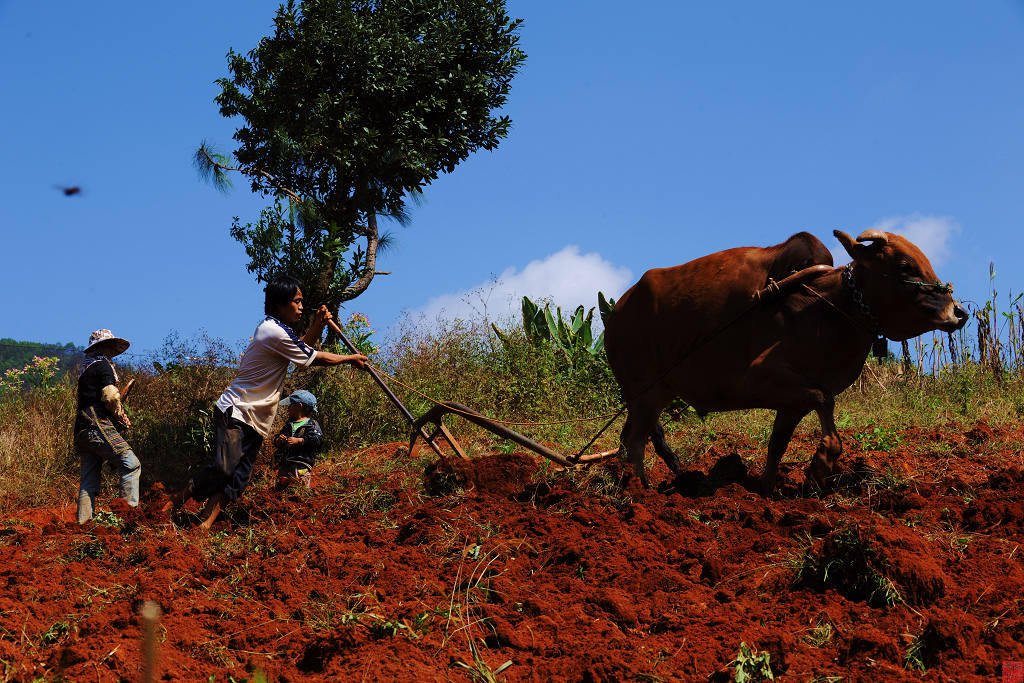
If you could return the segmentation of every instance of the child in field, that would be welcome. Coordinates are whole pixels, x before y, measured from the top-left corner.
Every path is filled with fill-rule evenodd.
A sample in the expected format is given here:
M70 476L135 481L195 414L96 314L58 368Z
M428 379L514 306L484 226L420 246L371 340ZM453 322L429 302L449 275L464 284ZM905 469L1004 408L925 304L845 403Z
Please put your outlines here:
M292 484L301 482L308 490L311 486L311 473L316 457L323 444L322 428L312 416L316 409L316 398L310 391L299 390L281 401L281 405L287 406L289 420L275 438L273 443L277 448L274 459L278 462L277 483L277 490L283 490Z
M265 289L265 319L257 326L250 345L243 355L236 377L217 401L214 413L216 444L212 463L194 476L185 489L174 497L168 507L179 508L188 498L206 502L199 528L210 529L225 503L236 501L248 485L257 458L274 420L290 362L304 367L348 364L363 369L368 359L362 354L342 355L315 350L310 346L319 342L324 328L331 315L324 305L319 308L306 334L300 339L291 327L302 319L304 301L301 282L289 276L279 276L268 283Z

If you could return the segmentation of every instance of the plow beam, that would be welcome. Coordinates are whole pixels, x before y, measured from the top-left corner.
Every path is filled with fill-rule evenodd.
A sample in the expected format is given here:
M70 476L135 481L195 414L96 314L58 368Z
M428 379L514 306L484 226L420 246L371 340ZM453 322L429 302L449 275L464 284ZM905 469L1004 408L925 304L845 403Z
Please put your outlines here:
M450 413L455 413L488 431L509 440L546 458L566 468L574 465L565 457L489 418L470 408L456 402L446 402L435 406L412 423L412 434L410 442L410 454L419 435L424 434L423 427L429 423L441 425L441 420L444 415Z

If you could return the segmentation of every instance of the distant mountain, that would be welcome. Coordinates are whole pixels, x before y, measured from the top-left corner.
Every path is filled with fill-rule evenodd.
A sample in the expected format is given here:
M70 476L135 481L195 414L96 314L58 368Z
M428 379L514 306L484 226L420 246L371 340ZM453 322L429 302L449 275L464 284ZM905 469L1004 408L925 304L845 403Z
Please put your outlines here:
M22 341L2 337L0 341L0 374L13 367L21 368L30 362L34 356L45 357L57 357L61 359L59 367L65 371L80 361L82 357L82 349L69 342L65 345Z

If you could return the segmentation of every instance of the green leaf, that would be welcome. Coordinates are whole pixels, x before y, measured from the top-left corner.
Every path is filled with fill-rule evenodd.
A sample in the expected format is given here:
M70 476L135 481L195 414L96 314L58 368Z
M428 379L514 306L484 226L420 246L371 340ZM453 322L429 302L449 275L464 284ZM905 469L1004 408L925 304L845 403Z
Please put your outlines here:
M546 305L543 311L548 332L548 339L555 343L561 347L565 346L561 342L559 324L564 325L560 318L560 309L558 309L559 316L557 322L550 310L550 305Z
M599 311L603 324L607 326L608 319L614 309L615 303L615 299L606 299L603 292L599 292L598 295Z

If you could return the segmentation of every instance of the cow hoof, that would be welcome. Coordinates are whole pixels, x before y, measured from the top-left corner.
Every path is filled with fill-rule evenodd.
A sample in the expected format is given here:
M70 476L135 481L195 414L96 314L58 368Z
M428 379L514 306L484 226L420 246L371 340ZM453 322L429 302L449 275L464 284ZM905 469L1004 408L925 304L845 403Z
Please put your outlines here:
M830 488L827 483L826 477L829 475L818 470L822 469L817 467L812 464L805 469L805 480L807 485L811 486L821 492L827 492Z

